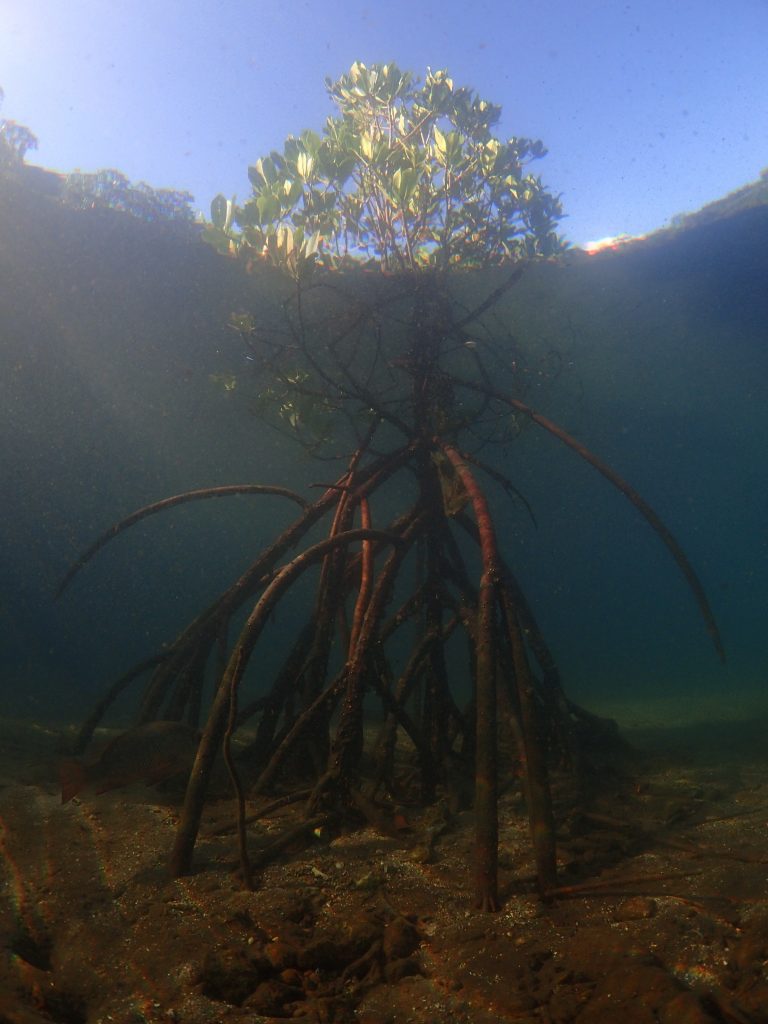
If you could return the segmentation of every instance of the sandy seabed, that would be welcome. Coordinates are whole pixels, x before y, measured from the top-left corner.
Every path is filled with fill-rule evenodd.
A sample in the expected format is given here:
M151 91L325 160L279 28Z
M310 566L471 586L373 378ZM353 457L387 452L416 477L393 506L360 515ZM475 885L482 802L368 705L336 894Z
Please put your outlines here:
M504 783L500 809L501 912L483 915L471 907L472 810L447 798L430 808L404 807L399 827L313 835L260 872L255 891L245 891L237 877L232 798L224 788L208 803L192 876L172 881L165 868L181 801L179 787L156 790L138 786L61 805L54 769L63 731L20 722L0 721L0 939L0 1024L214 1024L233 1021L361 1022L365 1024L497 1024L508 1021L536 1024L762 1024L768 1020L768 716L705 718L693 722L645 707L618 709L626 744L587 753L586 777L579 786L566 776L554 778L561 890L549 906L537 899L528 829L518 779ZM278 809L250 825L249 840L254 854L301 819L301 803ZM248 803L252 815L268 802Z

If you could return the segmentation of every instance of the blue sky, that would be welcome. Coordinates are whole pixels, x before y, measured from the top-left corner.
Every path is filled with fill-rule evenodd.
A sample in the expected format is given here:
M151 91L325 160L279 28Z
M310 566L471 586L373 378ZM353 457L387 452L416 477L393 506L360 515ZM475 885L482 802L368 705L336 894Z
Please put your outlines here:
M63 171L116 167L133 180L191 191L204 211L218 191L244 199L248 195L247 165L306 127L320 129L332 109L324 90L324 76L338 77L354 62L394 62L421 75L427 66L448 68L457 84L472 86L485 98L504 106L500 134L541 138L551 152L535 169L553 191L562 193L567 218L561 228L576 243L625 232L640 233L659 227L672 215L697 208L756 178L768 162L768 0L657 0L602 2L595 0L441 0L303 0L0 0L0 84L6 92L1 115L28 125L41 140L33 161Z

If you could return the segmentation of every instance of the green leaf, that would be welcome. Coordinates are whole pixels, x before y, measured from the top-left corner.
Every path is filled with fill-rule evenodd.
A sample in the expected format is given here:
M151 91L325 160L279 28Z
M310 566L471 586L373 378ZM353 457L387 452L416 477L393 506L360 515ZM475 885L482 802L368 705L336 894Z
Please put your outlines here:
M204 227L202 233L202 237L205 242L211 245L222 255L233 255L235 251L236 247L233 241L222 229L211 224Z
M211 202L211 220L214 226L218 228L223 229L226 220L227 200L222 194L218 194Z
M319 150L322 144L322 138L314 131L307 129L300 134L300 139L306 150L312 157L316 157Z
M272 193L265 193L257 198L256 203L261 223L266 223L278 219L281 213L282 207L279 198Z
M364 135L360 141L360 150L363 158L369 162L372 162L374 154L374 143L372 137L369 135Z
M439 158L444 160L446 152L446 140L445 136L438 126L434 125L432 132L435 150Z
M211 219L214 227L225 231L230 227L232 220L234 207L232 201L226 199L222 194L218 194L211 202Z
M283 201L286 206L291 207L296 203L303 193L303 187L301 182L286 179L283 184Z
M255 170L264 183L268 185L272 185L276 183L278 178L278 174L274 162L270 157L257 160L254 166Z
M303 152L298 155L296 163L297 172L300 178L306 180L311 177L315 164L315 159L309 153Z
M407 207L415 191L419 181L419 172L415 169L411 168L409 169L399 169L395 171L392 178L393 192L399 205Z
M287 258L293 251L294 246L293 231L285 225L281 225L277 230L275 237L279 253L283 259Z
M315 232L303 241L302 249L305 256L310 257L314 256L318 251L321 240L321 236L319 232Z

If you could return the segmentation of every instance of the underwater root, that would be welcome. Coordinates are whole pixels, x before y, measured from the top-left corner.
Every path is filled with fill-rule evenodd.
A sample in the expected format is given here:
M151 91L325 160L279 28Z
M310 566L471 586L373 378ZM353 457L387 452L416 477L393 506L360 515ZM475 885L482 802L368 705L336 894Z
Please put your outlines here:
M298 838L329 817L362 819L383 829L394 816L397 744L415 764L422 804L432 804L448 786L455 764L461 765L474 792L474 904L484 911L498 910L499 720L509 721L522 777L539 897L547 902L557 890L556 825L549 774L553 764L580 771L579 735L605 727L565 698L553 656L499 544L498 518L490 498L495 488L519 497L511 477L461 449L459 437L478 450L494 436L484 437L486 417L508 417L510 408L569 447L599 472L637 508L664 543L687 582L720 658L725 658L721 639L702 585L677 540L646 501L608 465L556 424L502 388L465 331L520 278L516 267L502 286L465 316L455 316L443 277L424 273L398 283L397 303L411 303L410 316L397 314L394 336L407 346L390 359L381 328L386 302L364 304L340 322L338 338L327 320L320 335L331 337L323 353L316 352L307 310L319 294L299 280L284 307L291 351L306 362L312 385L297 377L295 400L344 411L353 442L342 473L312 503L285 488L251 484L186 492L137 510L102 534L68 571L58 593L108 541L145 517L193 500L249 493L287 498L301 512L261 550L242 574L158 654L119 679L80 731L83 744L113 699L146 670L152 670L140 702L139 723L168 720L202 728L170 857L173 877L189 873L215 761L222 753L234 791L241 873L246 886L266 854L249 859L246 799L288 787L310 792ZM276 674L264 680L257 653L268 622L288 596L301 592L303 612ZM385 722L375 744L366 733L363 710L377 704ZM256 718L256 736L245 753L235 749L234 737L249 716ZM259 683L259 696L240 714L239 693L247 677ZM387 380L383 395L371 384L378 366ZM375 765L365 792L360 779L372 760ZM383 812L372 798L377 793L393 802ZM371 353L363 352L364 328L370 327ZM474 359L476 379L463 372ZM399 611L388 617L388 605L396 599ZM313 588L307 583L309 570L318 572Z

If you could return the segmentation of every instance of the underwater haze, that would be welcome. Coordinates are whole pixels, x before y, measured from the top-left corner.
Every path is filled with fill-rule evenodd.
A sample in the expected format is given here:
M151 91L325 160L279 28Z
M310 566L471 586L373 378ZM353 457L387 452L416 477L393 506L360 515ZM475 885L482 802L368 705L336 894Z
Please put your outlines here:
M544 141L529 165L537 188L563 205L558 231L576 248L557 266L535 266L492 313L519 366L526 400L612 466L662 518L699 576L728 654L724 667L714 654L693 595L659 538L620 492L554 438L528 425L500 457L533 512L511 497L502 501L504 545L557 660L568 693L609 707L677 693L685 706L761 698L767 666L761 619L765 580L764 363L765 359L764 218L768 83L761 48L768 26L768 6L753 0L731 10L702 4L504 3L361 6L350 4L133 4L115 11L91 0L76 0L60 10L34 0L0 5L0 93L5 162L0 191L3 530L0 664L4 713L76 718L116 675L171 643L182 627L245 568L278 523L286 527L293 512L280 498L243 496L183 506L134 526L100 551L57 602L52 597L71 563L110 525L147 503L193 488L255 482L294 487L306 497L326 470L261 421L244 386L249 359L228 321L234 311L273 310L272 284L213 251L190 221L214 216L212 241L224 252L229 210L256 208L257 161L303 131L320 132L333 105L325 87L355 62L396 61L422 81L442 69L499 109L490 129L501 138ZM755 180L753 189L699 223L681 217ZM669 228L669 233L613 251L586 243ZM276 651L296 627L283 609L270 624ZM478 303L494 284L480 274L473 291Z
M245 495L176 508L137 525L111 542L88 563L58 601L53 596L67 569L104 530L139 507L178 492L233 483L279 483L311 497L311 487L330 472L259 420L244 387L250 363L227 321L232 309L270 307L271 289L199 240L194 230L148 223L112 210L74 211L41 194L35 181L4 181L0 204L3 290L0 459L4 484L2 554L2 710L5 715L78 720L117 676L170 643L182 627L225 588L294 512L280 499ZM557 659L567 692L594 707L633 705L675 695L694 716L763 701L767 665L762 615L766 594L766 444L768 432L765 260L768 211L760 206L591 258L575 252L559 264L536 267L494 313L528 370L527 400L613 466L652 505L680 541L704 584L727 649L727 665L719 663L683 578L659 539L622 495L554 438L529 427L501 454L501 465L530 504L536 524L519 501L503 498L503 545ZM297 625L283 608L272 625L275 649L281 651ZM480 302L493 280L480 275L474 288Z

